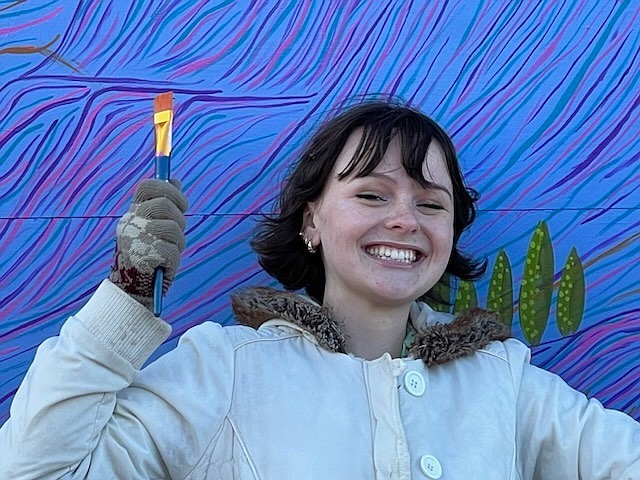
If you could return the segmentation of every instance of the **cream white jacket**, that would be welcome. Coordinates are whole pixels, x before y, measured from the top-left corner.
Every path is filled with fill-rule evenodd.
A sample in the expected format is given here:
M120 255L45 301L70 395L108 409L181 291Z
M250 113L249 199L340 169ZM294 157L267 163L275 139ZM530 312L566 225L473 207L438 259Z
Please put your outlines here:
M260 305L260 329L243 326L223 327L209 321L190 330L181 338L178 347L140 371L141 365L168 335L171 328L106 280L83 308L63 325L60 335L44 342L13 402L11 416L0 431L0 479L63 478L120 479L423 479L640 479L640 425L627 415L607 409L568 387L559 377L529 365L529 350L517 340L495 341L466 355L429 367L420 359L382 357L369 362L331 349L333 325L308 313L319 308L302 300L285 305L287 311L307 318L307 324L270 317ZM445 317L417 303L410 314L414 328L420 333Z

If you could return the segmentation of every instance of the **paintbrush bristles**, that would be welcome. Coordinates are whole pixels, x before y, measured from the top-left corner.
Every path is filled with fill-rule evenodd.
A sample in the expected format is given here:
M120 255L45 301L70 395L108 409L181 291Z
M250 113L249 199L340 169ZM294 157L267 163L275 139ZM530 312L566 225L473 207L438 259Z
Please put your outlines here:
M173 109L173 92L166 92L161 94L156 95L154 99L154 114L159 112Z

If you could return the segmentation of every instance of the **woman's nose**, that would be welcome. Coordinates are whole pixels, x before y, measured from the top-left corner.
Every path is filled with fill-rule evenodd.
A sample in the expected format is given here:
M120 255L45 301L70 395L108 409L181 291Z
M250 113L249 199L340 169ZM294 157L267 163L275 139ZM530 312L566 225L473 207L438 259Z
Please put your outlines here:
M417 213L414 206L408 202L399 202L398 204L394 205L385 221L386 228L409 233L417 231L420 227L417 216Z

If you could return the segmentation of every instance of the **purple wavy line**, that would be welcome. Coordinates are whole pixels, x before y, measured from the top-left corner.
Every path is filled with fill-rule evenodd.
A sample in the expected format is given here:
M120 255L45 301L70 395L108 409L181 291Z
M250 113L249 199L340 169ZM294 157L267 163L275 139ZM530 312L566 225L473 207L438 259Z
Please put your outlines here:
M623 40L621 46L613 52L614 54L605 67L600 69L600 74L587 91L582 97L578 104L569 114L564 123L560 125L556 132L546 138L541 144L539 149L545 146L558 136L569 123L573 119L589 97L595 90L598 85L603 81L609 69L617 58L620 53L625 42ZM607 93L605 97L593 111L594 113L601 109L607 100L612 96L616 89L621 86L622 82L618 82L612 91ZM620 78L623 79L628 75L631 65L635 65L635 60L640 52L636 51L634 56L626 70ZM614 49L616 42L614 42L603 52L600 58L608 58L605 56ZM600 61L593 62L592 70L595 70L599 65ZM591 122L597 125L598 122ZM628 34L626 38L628 39Z
M554 190L567 181L574 177L593 163L617 136L620 129L628 121L631 116L631 114L640 104L640 96L637 96L634 101L631 107L627 110L619 121L617 121L605 139L598 144L595 148L588 153L586 159L574 167L573 167L571 171L541 193L544 195Z
M629 159L617 167L613 169L606 174L605 174L604 178L611 178L619 173L623 170L633 165L640 160L640 151L629 158Z
M31 147L36 143L37 139L33 139L27 147L23 149L20 155L14 164L15 165L23 165L22 170L18 171L18 178L15 180L14 185L20 185L23 179L28 175L31 164L30 160L31 154ZM58 121L54 120L48 127L44 135L42 135L38 144L35 148L36 152L43 150L43 146L48 139L48 138L57 125ZM0 181L0 185L10 181L17 175L9 175L10 170L8 173L6 182L4 181ZM20 211L19 207L16 211Z
M103 10L99 19L94 22L96 24L100 26L104 25L106 21L109 14L109 9L107 6L107 9ZM78 57L82 56L86 56L86 52L90 49L92 45L91 40L95 40L93 38L88 42L84 46L78 53ZM93 11L91 16L85 17L89 20L93 21ZM79 65L83 68L87 66L79 61ZM88 26L83 27L88 30L90 26L86 25ZM97 1L95 5L100 5ZM97 7L95 10L97 11ZM102 41L104 42L104 38Z
M78 35L86 33L90 22L93 21L95 15L100 6L100 2L94 2L90 1L86 2L80 2L78 6L79 11L83 5L86 9L80 14L80 12L76 11L73 18L79 19L80 21L76 30L76 35ZM76 36L73 36L72 39L74 43L78 43L80 39Z
M84 63L80 65L85 68L86 64L90 64L97 60L96 56L99 56L100 54L104 54L106 50L105 47L111 40L110 36L118 30L118 18L113 18L111 24L111 25L103 36L98 43L94 45L93 49L88 52L85 56ZM96 74L100 75L104 70L109 60L103 62L103 65L97 69Z
M183 312L193 312L195 308L208 303L212 297L217 298L234 290L247 282L251 278L260 273L260 269L255 266L250 266L240 271L236 274L224 281L217 282L205 293L206 297L197 297L187 302L181 310ZM204 321L212 319L223 310L227 309L228 305L220 305L215 308L207 312L207 318L199 318L177 327L172 333L172 338L177 338L190 328Z
M521 22L509 29L509 24L505 25L507 29L502 36L505 41L496 46L494 50L499 50L496 55L488 54L489 61L487 65L489 69L493 68L494 64L499 60L501 51L511 38L515 38L518 32L523 28L530 24L530 20L536 13L536 9L531 9L526 16L522 16ZM495 68L495 73L489 78L489 82L494 81L498 75L502 72L508 62L512 57L510 56L499 66ZM523 37L521 42L513 50L518 51L524 47L524 43L529 40L536 30L534 27ZM528 64L534 53L540 45L540 42L536 42L534 48L529 49L530 53L522 63L523 66ZM558 11L552 22L550 22L547 28L541 37L541 40L546 37L557 17L559 13ZM555 5L550 2L539 17L545 18L551 8ZM534 62L533 69L537 71L537 66L541 65L547 58L540 57ZM563 35L560 34L554 38L557 40Z
M552 53L558 53L555 51L558 42L560 41L561 35L558 35L554 41L543 50L542 57L546 59L550 57ZM512 97L516 90L517 86L507 89L502 89L503 93L502 100L508 103L508 99ZM545 102L541 103L540 108L550 100L552 96L560 87L563 83L563 79L557 82L557 83L551 94L547 95ZM476 129L467 129L466 134L461 140L462 144L466 143L469 137L473 136L477 133ZM534 71L532 67L525 72L525 78L530 77L530 72ZM562 57L568 55L568 51L565 51L564 54L559 56L555 63L558 63ZM560 33L563 34L570 22L566 22ZM485 125L486 119L481 119L485 121L476 122L477 125ZM492 193L490 192L485 195L485 198L492 198ZM578 10L573 10L573 14L572 18L577 14ZM518 73L523 69L524 65L518 69ZM539 63L537 61L534 65L538 67ZM512 80L509 80L506 84L510 84ZM542 39L538 42L538 46L541 43ZM565 73L565 79L566 77L569 72ZM504 152L503 157L508 153ZM488 170L485 176L489 174ZM593 36L591 42L593 42Z
M116 55L123 51L125 54L122 63L128 66L130 59L139 59L142 55L142 50L147 46L147 42L138 42L137 48L133 48L126 42L122 42L117 47L112 56L107 59L104 64L99 70L100 74L105 69L108 63L115 59ZM142 19L151 17L151 11L153 11L153 7L157 5L155 2L139 2L146 6L146 10L141 15ZM131 3L131 9L135 5L135 1Z
M372 67L372 72L380 71L387 60L390 52L392 51L401 35L400 34L408 19L406 12L410 9L411 5L410 3L404 3L401 8L401 10L398 14L398 17L402 20L399 22L395 22L392 26L391 32L387 35L392 40L384 42L384 46L378 57L377 61L375 61ZM415 43L412 47L415 48Z
M19 222L11 219L9 219L4 227L0 233L2 233L2 236L0 236L3 242L3 247L6 246L12 245L20 232ZM3 275L0 276L0 280L4 281L8 278L11 273L11 268L8 268ZM27 256L28 252L24 252L21 257L19 257L15 260L14 264L21 263L22 257ZM5 251L4 247L1 251ZM2 306L1 302L0 306Z
M620 52L620 48L614 52L613 58L612 56L607 65L601 69L600 75L597 78L587 90L585 94L580 99L577 106L571 111L564 121L559 127L556 132L546 138L541 144L539 148L541 148L545 146L562 133L562 132L577 115L580 110L584 105L591 95L596 89L599 84L603 81L609 69L617 58ZM608 93L605 99L600 104L600 106L612 95L615 89ZM603 55L607 54L611 47L604 52ZM600 61L596 61L593 65L598 65Z
M207 20L219 15L219 12L215 12L209 14L199 23L189 29L189 33L181 40L169 48L168 52L172 54L178 54L188 48L193 42L198 35L200 31L206 27L208 23ZM187 22L191 21L195 14L188 12L180 18L176 23L176 25L182 27ZM191 10L200 10L202 6L206 5L209 0L202 0L199 4L195 5Z
M640 187L637 182L640 180L640 175L634 178L633 177L633 182L629 181L628 184L635 184L637 188L634 188L629 192L619 197L612 203L606 207L598 210L592 215L588 217L581 223L586 224L596 219L609 212L616 207L616 205L620 203L630 196Z
M34 20L11 27L0 28L0 36L8 35L27 28L44 23L60 14L63 10L63 7L59 7L47 14Z
M577 147L588 137L596 138L593 133L606 119L610 117L610 112L602 110L600 114L591 116L590 119L591 126L587 126L583 129L581 134L576 136L575 139L562 150L557 152L555 156L556 159L538 179L535 184L530 185L528 189L514 199L512 203L517 203L534 187L542 183L541 180L556 171L555 167L563 162L564 156L575 156L575 152L579 151ZM545 203L551 202L559 198L564 198L565 195L579 184L587 182L594 172L599 170L598 163L591 166L576 174L562 185L562 188L558 187L553 195L545 194ZM634 139L629 138L629 141L621 145L616 149L611 149L608 156L613 158L620 152L624 152L628 146L634 142ZM629 121L629 126L633 123Z
M100 174L99 166L111 155L112 151L116 149L115 144L121 140L127 138L129 134L139 131L139 126L135 125L130 127L114 138L112 143L98 154L91 156L92 160L83 171L89 172L84 176L75 175L69 174L70 178L67 183L68 187L63 194L57 199L63 201L67 204L62 208L62 215L68 214L73 205L72 200L86 191L95 189L95 184L91 181ZM135 161L138 156L136 155L131 158ZM87 213L92 214L91 209Z
M66 177L69 187L77 186L74 188L66 188L65 193L58 198L67 204L62 210L63 215L68 213L72 204L71 200L80 192L88 190L92 188L91 184L88 180L94 175L98 173L100 165L106 161L112 152L117 150L117 146L119 142L123 141L131 135L141 130L147 122L140 121L124 130L113 138L108 144L100 153L89 156L90 160L84 165L83 171L89 171L89 176L82 178L77 175L77 172L68 171Z
M639 320L636 315L640 313L640 309L631 309L617 314L614 316L609 316L604 318L598 322L580 331L568 338L564 337L548 342L542 343L534 349L536 356L545 355L552 355L553 359L559 361L554 364L559 365L562 363L572 364L584 356L584 348L576 348L577 344L583 345L588 350L592 350L614 352L617 350L614 344L608 346L602 342L603 338L611 334L615 334L622 330L634 331ZM571 373L567 370L561 370L562 374Z
M41 176L35 187L31 193L30 200L21 208L26 216L32 215L36 208L40 190L46 190L53 187L59 177L63 176L67 165L64 161L65 156L74 157L75 151L81 148L82 138L81 134L86 127L86 123L78 123L71 133L71 137L61 149L61 153L54 158L49 167ZM94 109L93 115L86 115L90 112L89 107L96 95L89 95L89 100L84 108L80 118L87 119L91 121L94 120L97 113ZM62 102L57 102L57 107ZM87 97L86 93L83 97Z
M316 45L313 40L317 37L322 38L326 37L329 22L333 19L339 18L342 25L346 20L346 16L334 16L334 9L338 8L337 3L331 3L326 10L324 15L317 24L317 29L308 29L306 36L300 42L300 47L291 55L295 59L297 56L298 62L294 61L289 64L284 64L279 70L282 74L283 79L288 80L284 87L284 91L291 88L300 83L304 77L295 74L304 71L306 75L313 74L312 70L310 66L315 59L324 57L324 54L320 51L321 45ZM305 87L309 87L313 81L307 79L303 84Z
M35 275L27 283L33 287L25 290L29 292L30 299L39 299L43 292L49 290L54 280L59 279L59 274L56 270L63 263L62 258L66 251L63 247L48 253L48 258L44 263L37 265L34 271ZM59 245L70 245L69 238L70 225L67 223L62 225L62 237L59 241ZM40 308L47 309L49 305L41 301ZM31 250L41 253L44 249L34 247ZM39 239L39 243L43 241L47 242L47 236Z
M358 24L349 27L348 21L353 11L353 5L351 4L345 10L343 15L339 16L340 20L339 26L335 30L335 34L325 50L325 52L340 52L344 53L346 46L350 44L355 36L358 28ZM307 86L318 81L324 72L329 70L328 62L332 60L334 64L339 61L330 54L323 54L306 83ZM327 22L320 25L321 31L324 35L326 32ZM354 49L353 56L357 53L359 49Z
M506 42L508 42L510 37L506 35L496 35L492 41L490 47L478 65L472 72L469 79L464 84L462 88L462 92L454 104L455 110L467 104L468 99L481 77L476 74L479 68L486 64L490 65L499 58L499 53L494 55L493 51L499 48L499 46L493 47L493 44L506 37ZM525 43L534 32L534 28L519 42L521 43L514 48L514 52L519 52ZM525 66L535 50L533 47L530 53L526 60L521 63L521 67L513 74L512 79L516 77ZM470 54L471 57L482 47L484 51L484 46L481 42ZM544 35L542 35L537 46L542 42L549 30L550 25ZM515 27L516 32L526 21L528 17ZM488 29L493 32L493 27L497 24L499 19L496 17L495 23ZM543 14L553 7L551 3L543 13ZM503 65L510 60L513 56L509 56ZM505 29L510 25L508 21L505 26ZM529 12L529 16L533 15L534 11ZM504 83L511 83L509 80Z
M198 12L205 6L210 2L207 0L200 0L200 2L196 2L192 5L190 9L184 12L183 16L176 20L176 26L181 27L186 25L189 21L193 19Z
M474 41L473 36L476 32L484 36L486 31L491 31L499 21L499 17L495 16L492 24L481 30L484 25L482 22L475 22L472 27L467 36L468 41L464 44L460 43L456 48L453 53L441 68L441 72L448 72L452 70L451 66L462 56L468 46L467 43ZM455 98L458 96L453 94L458 85L462 85L462 79L471 56L483 45L480 41L472 51L466 54L466 59L462 64L458 71L456 76L452 80L448 89L441 97L439 102L435 106L435 110L439 110L443 107L443 103L450 98ZM479 18L485 18L487 10L490 10L492 4L490 2L482 4L482 9L479 14ZM440 14L435 24L436 27L441 19L446 8L446 3L441 10Z
M106 85L116 85L123 89L127 88L131 91L138 91L145 87L149 93L155 94L164 92L168 86L173 86L173 84L164 80L151 80L129 77L119 77L115 78L98 76L94 77L77 77L66 75L35 75L28 78L17 77L8 81L0 87L0 93L15 85L18 89L18 83L36 84L35 90L46 88L71 88L68 84L80 84L80 88L89 88L87 86L97 84L101 89ZM189 88L174 86L174 93L189 94L193 94L197 93L204 94L218 93L222 90L216 89L202 89L198 90ZM52 85L53 82L65 82L65 85ZM21 92L17 94L21 98L24 94ZM122 87L123 84L129 87Z
M20 284L16 286L14 290L6 295L0 302L0 307L3 307L8 304L19 295L23 293L25 288L38 276L38 270L31 270L25 280ZM20 264L33 264L37 265L37 257L38 259L39 249L35 248L31 248L24 251L15 263ZM54 228L53 222L50 222L46 227L39 240L40 241L46 241L46 239ZM10 270L6 273L11 273Z
M208 57L206 57L196 61L192 61L185 65L176 69L174 73L168 76L169 80L173 80L195 71L203 69L215 63L225 56L231 49L235 47L245 33L254 22L256 15L255 13L252 15L247 15L243 17L244 21L240 28L235 29L235 34L220 51ZM251 7L256 3L252 1L252 3L247 10L251 10Z
M353 54L345 71L360 52L364 52L364 57L360 59L360 71L353 75L353 80L357 80L362 72L362 66L367 64L368 60L373 54L376 45L376 41L382 37L386 25L390 19L390 14L387 10L389 6L388 4L373 21L371 27L367 30L359 44L354 49ZM348 48L339 49L340 53L334 60L334 64L340 64L342 60L347 54ZM327 81L334 72L334 69L328 69L322 77L323 82ZM357 33L358 25L353 28L352 35L349 36L349 45L351 39ZM344 86L344 92L348 94L352 90L347 82ZM371 42L368 42L376 30L378 32ZM351 87L357 82L352 81ZM369 46L367 50L367 43Z
M303 17L298 21L296 22L293 30L283 42L280 42L280 46L276 50L267 65L261 69L262 73L256 77L254 79L248 86L251 89L258 87L265 79L272 70L274 65L278 62L281 55L288 50L297 38L297 35L300 31L304 23L304 18L309 11L311 6L310 3L304 2L303 3L304 10L297 18ZM237 80L242 80L239 76Z
M487 100L477 109L477 113L486 112L479 116L477 114L469 116L468 120L452 131L454 135L460 134L460 142L463 146L472 138L476 136L489 119L495 113L490 109L484 108L491 103L503 103L508 104L507 100L514 97L517 92L522 91L522 86L519 84L514 84L515 79L524 71L524 79L531 78L533 72L537 71L537 63L530 67L526 68L527 63L522 61L522 65L504 82L505 86L489 96ZM543 58L547 59L554 53L561 37L557 36L543 51L540 55ZM527 94L536 88L535 82L530 82L527 88ZM541 45L551 26L538 41L535 47ZM546 95L544 104L550 99L551 95ZM526 37L521 43L525 41L529 37ZM533 34L533 30L529 34Z
M432 57L431 63L427 69L423 78L415 89L413 95L409 97L409 102L414 105L422 105L426 104L431 92L434 82L430 82L429 87L425 89L424 87L428 80L430 81L432 70L448 45L448 38L442 44L437 52ZM416 97L419 91L425 91L421 99L416 101Z
M477 17L479 21L472 22L471 28L467 36L467 41L470 43L474 43L483 40L486 36L486 31L492 31L499 21L500 17L492 14L492 8L495 4L489 2L481 4L481 9ZM455 51L453 56L456 56L469 46L465 44L459 44ZM444 3L440 14L443 14L448 4ZM487 25L481 20L489 19L493 22ZM474 35L478 35L475 38Z
M245 50L247 52L245 55L241 55L235 65L236 66L245 61L256 57L260 49L254 48L260 39L260 35L255 35L250 40ZM249 62L249 64L232 79L235 82L240 82L251 75L252 71L258 68L257 64L254 62ZM257 30L262 32L267 30L267 26L271 17L276 13L278 5L274 5L263 18L262 23L258 26ZM242 83L246 85L246 82Z
M589 388L602 400L606 400L613 405L627 397L630 393L625 388L625 384L633 385L638 382L631 376L618 374L617 378L611 379L609 373L619 365L624 365L636 356L631 353L638 350L633 333L638 331L640 327L639 308L622 313L617 318L608 318L600 323L580 332L569 338L561 338L535 349L534 354L536 361L540 361L553 371L570 380L574 387L582 389ZM610 368L605 370L586 369L585 365L592 364L594 355L598 358L608 358ZM614 360L615 364L610 363Z
M258 120L250 119L250 120L236 127L229 131L222 132L218 135L213 136L206 142L200 145L200 150L211 144L218 144L220 139L228 137L231 132L242 129L242 131L219 146L216 150L222 150L228 147L234 143L246 133L249 129L257 124ZM215 195L215 193L222 184L226 184L228 178L234 178L233 174L228 174L228 170L234 166L235 162L229 164L224 170L224 178L221 173L217 178L212 179L208 179L203 176L199 176L192 184L192 188L196 189L200 183L206 182L212 195ZM237 167L238 173L249 165L253 165L261 160L258 156L251 162L245 163ZM203 204L208 200L207 196L204 196L199 199ZM192 168L184 174L188 176L197 165L195 163ZM198 202L193 206L197 209ZM193 152L197 155L198 151Z
M16 347L11 347L1 350L0 351L0 357L5 357L14 352L18 350L22 347L18 346L14 346ZM0 399L0 401L1 403L2 399Z
M73 91L53 98L47 101L44 101L39 104L39 108L33 109L24 113L14 121L15 127L0 133L0 144L7 144L13 137L17 135L38 117L44 113L59 106L67 105L70 103L69 98L76 94L80 93L84 88L77 88ZM9 109L12 110L16 108L19 101L28 94L46 88L38 85L38 87L27 89L19 94L15 100L10 104ZM69 89L70 87L52 86L47 88L49 90ZM72 101L78 100L75 97Z
M622 265L614 268L610 268L606 273L602 275L597 279L590 281L589 286L590 289L596 289L600 285L604 283L609 280L617 278L621 273L626 271L626 266Z
M18 185L26 176L30 166L29 162L25 160L33 142L31 142L28 146L24 147L20 153L18 158L10 165L5 174L0 176L0 187L10 183L13 181L13 185Z
M44 315L33 320L27 321L5 332L0 332L0 341L9 341L14 339L38 326L45 325L51 321L58 321L61 314L65 315L74 308L77 308L79 304L86 300L91 293L96 289L98 285L92 285L91 287L82 291L77 298L62 304L55 308L53 308Z
M280 142L278 142L278 146L267 160L257 172L249 178L237 189L233 192L231 196L226 199L220 204L219 208L221 208L233 198L233 196L237 195L238 191L245 189L259 178L275 159L275 155L284 147L284 144L290 140L294 132L298 130L304 123L304 121L297 126L293 128L291 133L287 135L286 130L277 137L284 139ZM195 102L195 99L191 100ZM316 109L314 108L312 112Z
M70 133L70 139L63 145L58 144L61 148L62 153L52 160L50 167L42 175L43 178L33 193L32 199L35 199L37 192L41 189L49 188L56 177L56 173L64 177L65 163L62 156L66 156L73 157L82 146L83 138L83 134L87 128L87 123L93 123L98 114L99 109L92 109L94 100L103 95L118 94L126 92L133 96L139 96L144 97L145 92L137 88L115 86L105 88L88 96L87 100L79 117L85 120L78 123ZM34 200L21 207L25 215L31 215L36 207ZM261 97L234 97L232 101L243 101L251 98L255 99ZM48 109L49 105L45 104L46 105L37 111L41 113ZM59 106L70 102L63 102L59 101L54 104ZM98 104L98 106L107 104L107 98ZM218 99L224 101L226 97L222 97Z

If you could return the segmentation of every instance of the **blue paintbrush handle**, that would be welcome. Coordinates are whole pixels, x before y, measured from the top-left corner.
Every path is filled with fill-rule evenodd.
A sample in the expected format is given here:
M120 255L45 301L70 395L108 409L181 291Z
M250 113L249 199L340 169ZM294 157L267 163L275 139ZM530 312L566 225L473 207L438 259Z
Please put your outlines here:
M163 156L155 156L155 178L162 180L169 181L170 177L170 156L166 156L162 155Z
M154 273L154 277L153 312L156 317L160 317L162 310L163 282L164 274L164 270L162 267L158 267ZM168 181L170 177L170 156L155 156L155 178Z
M154 285L153 308L154 312L153 312L156 317L160 316L162 312L162 301L163 287L164 269L161 267L157 267L154 273Z

